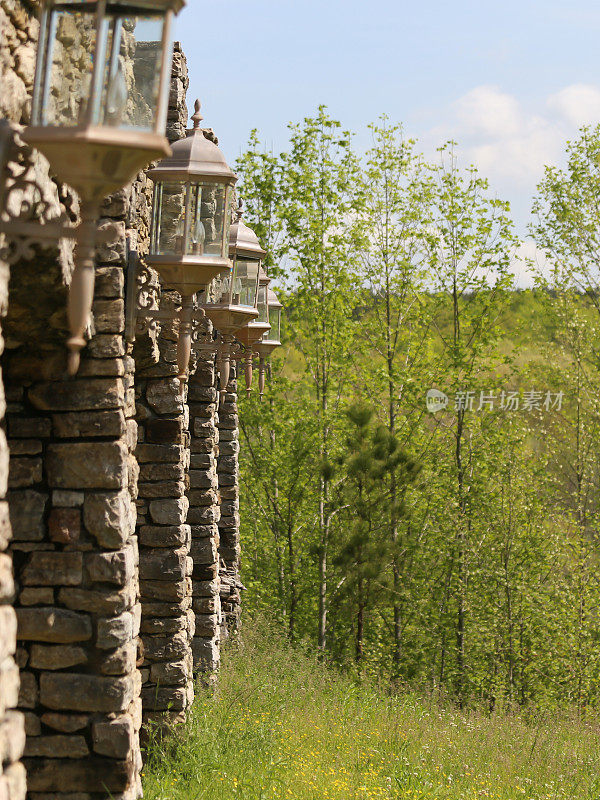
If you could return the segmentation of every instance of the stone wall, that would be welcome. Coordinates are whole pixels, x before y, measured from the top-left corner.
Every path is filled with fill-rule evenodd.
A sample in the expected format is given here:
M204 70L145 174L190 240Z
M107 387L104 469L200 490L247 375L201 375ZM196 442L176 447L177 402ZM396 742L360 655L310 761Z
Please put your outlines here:
M220 593L222 613L222 638L224 639L238 627L241 610L241 600L240 593L243 588L240 578L239 492L239 432L237 406L237 380L236 375L239 365L232 362L230 380L222 399L218 413L219 450L218 463L218 475L220 502L219 539L220 579Z
M196 370L190 379L189 396L191 443L189 506L188 519L191 527L193 567L193 609L195 616L195 637L192 645L194 669L209 676L214 674L218 667L220 659L220 629L221 615L219 561L219 533L218 522L220 517L217 466L218 445L216 376L213 356L206 356L198 359Z
M142 172L129 188L105 200L101 227L114 226L114 241L98 249L92 333L77 378L66 378L66 286L70 277L69 248L38 250L35 258L13 267L5 326L6 350L2 358L7 400L6 426L11 455L6 503L8 448L0 429L0 800L22 800L27 766L30 800L134 800L140 796L140 727L143 721L180 721L193 698L193 672L213 675L219 664L223 600L228 627L234 628L239 617L239 561L236 386L234 377L219 409L214 355L201 350L185 396L174 377L176 326L163 323L160 336L141 336L132 348L125 336L125 302L130 251L147 252L152 185ZM0 115L16 123L27 123L38 27L29 2L0 0ZM187 126L186 95L188 80L184 54L176 43L167 133L172 141L182 137ZM57 208L76 221L79 201L68 189L50 178L44 158L24 150ZM6 313L8 268L0 263L0 313ZM163 291L161 310L174 309L178 297Z

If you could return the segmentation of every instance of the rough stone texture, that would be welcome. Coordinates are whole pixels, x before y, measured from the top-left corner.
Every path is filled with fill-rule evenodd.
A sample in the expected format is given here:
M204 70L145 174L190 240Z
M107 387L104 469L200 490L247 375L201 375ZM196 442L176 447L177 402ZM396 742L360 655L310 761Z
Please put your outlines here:
M19 673L15 659L17 648L17 617L12 605L15 593L12 560L6 551L11 539L11 529L8 504L5 499L9 477L9 452L5 435L3 430L0 436L0 799L5 800L23 800L25 796L25 771L21 762L25 744L25 720L23 714L13 710L17 706L19 694ZM17 123L27 100L27 91L31 81L32 40L36 34L36 25L24 11L19 3L2 0L0 7L0 114ZM15 482L27 487L40 477L39 440L34 446L23 450L20 467L15 473ZM8 266L0 260L0 317L4 318L8 308ZM0 420L4 417L5 405L2 377L0 373ZM6 345L2 330L0 330L0 354Z
M219 521L220 594L222 611L221 630L222 639L235 632L239 624L241 609L241 600L240 593L243 588L240 578L240 550L239 517L237 510L239 502L239 469L237 448L230 448L234 453L224 453L219 456L217 469L221 498L221 513ZM239 437L237 410L237 383L234 369L220 405L218 426L220 439L226 442L237 441Z
M195 618L195 634L193 644L194 670L202 672L208 677L216 672L220 660L221 614L219 568L219 530L216 524L219 518L217 461L218 449L218 432L217 425L218 397L213 359L199 360L196 371L190 379L189 393L190 427L192 431L190 469L190 487L203 486L201 491L193 489L189 492L190 508L188 515L192 537L191 554L194 563L192 589L192 608ZM211 616L204 613L208 605L212 612ZM204 522L209 511L211 522ZM202 426L197 425L197 421L202 421Z
M142 669L143 682L142 695L144 720L159 724L172 724L171 710L180 711L180 720L185 719L185 711L193 698L193 673L192 644L194 618L191 609L191 584L192 562L190 556L191 533L186 523L189 505L187 496L189 456L188 410L186 400L187 390L172 376L175 370L171 346L175 331L164 325L157 342L157 359L149 365L142 352L140 360L147 365L137 369L136 400L139 445L136 454L140 463L138 506L142 616L141 624L144 658ZM180 601L167 608L158 617L151 601L157 596L165 597L174 591Z
M43 250L33 260L18 264L12 275L3 365L9 402L6 427L11 451L10 472L6 438L0 430L0 800L22 800L25 795L25 763L31 800L134 800L141 796L139 738L143 712L149 722L181 722L193 698L193 645L197 667L214 671L219 658L218 492L215 374L211 363L201 364L191 390L199 427L191 443L189 408L174 379L176 330L165 325L159 338L139 337L134 353L124 336L126 238L136 243L141 254L147 249L152 186L142 173L132 186L105 200L99 227L116 226L116 242L98 247L91 337L75 380L65 375L66 292L72 263L68 248ZM27 2L0 0L0 114L15 122L27 123L37 31ZM187 125L185 56L176 44L168 126L171 141L181 137ZM49 176L45 159L33 155L38 176L60 209L76 222L80 202L74 194ZM7 314L8 268L0 262L0 314ZM165 309L179 298L163 293ZM0 415L6 402L0 390ZM190 443L195 460L190 472Z

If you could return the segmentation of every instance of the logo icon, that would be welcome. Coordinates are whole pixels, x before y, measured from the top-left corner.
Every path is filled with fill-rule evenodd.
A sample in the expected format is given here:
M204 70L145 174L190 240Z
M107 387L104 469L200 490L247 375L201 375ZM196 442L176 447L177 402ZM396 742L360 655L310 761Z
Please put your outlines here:
M448 396L444 393L435 389L431 389L427 391L426 398L426 404L428 412L433 413L444 409L447 407L449 400Z

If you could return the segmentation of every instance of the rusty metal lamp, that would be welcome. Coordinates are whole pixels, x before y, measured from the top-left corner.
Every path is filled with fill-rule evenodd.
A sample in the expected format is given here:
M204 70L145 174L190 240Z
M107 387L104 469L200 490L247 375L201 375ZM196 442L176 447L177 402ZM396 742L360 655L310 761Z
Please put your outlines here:
M229 253L233 268L229 274L215 280L209 290L209 294L214 301L203 306L204 311L220 334L220 344L218 356L218 367L220 375L221 390L223 393L229 382L230 362L235 342L240 340L238 334L243 327L259 316L256 306L261 259L266 255L253 231L241 221L242 210L241 202L237 212L237 218L231 227L229 243Z
M182 302L179 317L178 361L178 376L181 382L187 381L195 316L194 297L225 272L223 280L226 284L232 269L228 251L233 187L237 178L228 165L219 147L205 136L200 127L200 104L197 99L192 118L194 125L185 138L173 144L171 155L149 171L148 175L155 183L154 193L150 250L146 260L147 265L159 273L166 288L174 290L181 294ZM203 316L210 305L204 304L199 312Z
M30 228L25 235L31 240L67 237L76 239L75 267L70 287L68 313L71 336L68 341L70 374L77 372L90 315L94 288L94 253L99 205L104 197L127 184L146 164L170 152L164 133L168 104L172 55L170 32L173 15L184 6L183 0L41 0L40 32L32 101L31 125L23 132L22 138L45 155L55 176L76 190L81 199L81 222L75 229L51 225L43 234ZM10 223L5 222L1 230L11 237ZM16 235L24 235L22 226Z
M258 343L255 348L259 356L259 392L261 399L264 393L267 362L274 350L281 345L280 336L281 316L282 306L273 290L267 288L267 295L268 317L270 328L268 332L264 334L262 339Z

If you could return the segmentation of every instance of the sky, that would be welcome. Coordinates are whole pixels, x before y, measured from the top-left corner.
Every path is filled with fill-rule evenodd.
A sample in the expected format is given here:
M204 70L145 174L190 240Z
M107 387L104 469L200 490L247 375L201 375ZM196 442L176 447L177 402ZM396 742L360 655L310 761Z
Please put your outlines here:
M189 107L197 96L201 99L205 126L213 127L231 164L243 149L251 130L257 127L266 146L284 150L287 140L287 124L312 114L320 103L327 105L331 115L357 134L357 149L369 146L367 125L384 112L393 121L403 123L407 135L418 137L423 151L430 156L441 142L453 137L458 143L462 164L475 163L498 196L511 201L519 233L525 236L532 196L546 164L562 164L565 141L576 136L580 125L600 123L600 58L597 54L600 35L600 2L596 0L444 0L362 0L188 0L176 23L176 36L188 58L190 76Z

